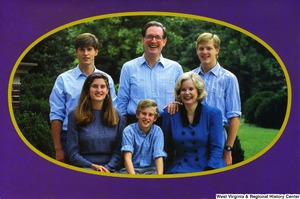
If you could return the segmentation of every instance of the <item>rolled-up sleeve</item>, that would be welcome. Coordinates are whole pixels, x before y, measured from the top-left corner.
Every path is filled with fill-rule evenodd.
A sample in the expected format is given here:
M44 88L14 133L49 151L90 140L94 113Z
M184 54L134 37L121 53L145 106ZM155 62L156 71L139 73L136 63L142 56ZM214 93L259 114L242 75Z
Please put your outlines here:
M134 141L134 130L130 127L132 126L128 126L124 129L122 139L122 146L121 151L124 152L129 152L133 153L134 151L133 143Z
M227 83L228 89L226 93L225 101L226 113L226 118L229 119L233 117L241 117L242 112L241 111L241 102L240 97L238 80L237 80L236 76L232 75L228 77Z
M166 158L167 156L166 152L164 150L164 138L162 130L161 130L159 126L158 129L156 132L156 139L154 141L154 151L153 156L154 160L160 157Z
M49 118L50 116L50 122L54 120L59 120L64 121L66 113L66 111L65 107L66 101L64 93L64 86L63 81L61 76L58 76L58 77L56 80L51 93L49 97L50 111Z

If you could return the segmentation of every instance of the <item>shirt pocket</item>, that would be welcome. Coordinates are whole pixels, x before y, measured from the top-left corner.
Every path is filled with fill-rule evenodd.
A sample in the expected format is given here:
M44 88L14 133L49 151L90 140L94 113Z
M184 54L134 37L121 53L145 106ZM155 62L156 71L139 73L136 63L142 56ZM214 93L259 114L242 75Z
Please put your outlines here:
M133 76L130 79L130 92L131 92L130 94L132 98L144 99L143 98L146 87L145 89L145 82L146 80L142 78L144 77L141 75L137 74Z
M157 85L162 87L160 88L164 88L161 91L161 96L165 96L164 97L167 103L168 102L174 101L174 95L175 81L170 80L170 78L166 77L167 78L163 78L160 85Z

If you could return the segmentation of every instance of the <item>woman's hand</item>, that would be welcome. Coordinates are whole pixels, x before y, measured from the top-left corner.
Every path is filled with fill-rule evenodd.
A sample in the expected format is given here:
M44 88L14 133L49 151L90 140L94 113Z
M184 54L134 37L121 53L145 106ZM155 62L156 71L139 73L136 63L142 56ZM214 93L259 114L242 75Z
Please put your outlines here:
M103 166L94 164L92 164L91 168L97 171L109 173L111 172Z

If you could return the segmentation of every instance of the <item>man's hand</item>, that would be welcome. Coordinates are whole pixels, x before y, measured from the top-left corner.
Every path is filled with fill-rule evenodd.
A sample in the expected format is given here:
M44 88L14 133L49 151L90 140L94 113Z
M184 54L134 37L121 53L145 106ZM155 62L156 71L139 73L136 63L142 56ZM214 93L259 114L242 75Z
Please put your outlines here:
M172 115L179 111L179 108L180 102L178 102L174 101L176 102L171 102L167 105L163 107L163 109L168 108L168 112L171 116Z
M57 150L54 152L56 153L55 156L56 160L61 161L59 162L64 162L65 164L66 160L66 156L65 152L61 149Z
M223 155L223 159L227 166L233 165L232 164L232 156L231 151L224 151Z

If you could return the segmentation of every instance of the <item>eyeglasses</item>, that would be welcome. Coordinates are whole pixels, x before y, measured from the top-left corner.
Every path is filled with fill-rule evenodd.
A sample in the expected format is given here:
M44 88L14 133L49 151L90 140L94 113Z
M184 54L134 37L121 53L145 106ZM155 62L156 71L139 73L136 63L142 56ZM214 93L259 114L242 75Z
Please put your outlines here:
M147 41L152 41L155 37L155 40L159 42L160 41L164 38L163 37L159 35L146 35L145 37Z

